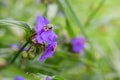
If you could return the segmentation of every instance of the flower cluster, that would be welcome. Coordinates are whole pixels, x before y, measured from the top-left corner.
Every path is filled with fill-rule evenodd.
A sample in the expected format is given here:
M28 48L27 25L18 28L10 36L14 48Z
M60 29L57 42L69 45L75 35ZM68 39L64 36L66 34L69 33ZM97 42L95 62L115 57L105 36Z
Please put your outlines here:
M45 46L45 51L43 53L40 58L41 63L42 62L47 58L51 57L53 54L57 44L56 39L57 39L57 35L53 32L52 27L49 23L48 19L46 19L46 18L41 16L37 16L36 20L36 24L35 28L34 28L36 33L35 37L36 41L35 39L36 43L43 45L41 44L47 44L46 48Z
M77 53L82 52L80 51L84 49L85 39L86 38L81 37L76 37L71 40L72 50L73 52Z

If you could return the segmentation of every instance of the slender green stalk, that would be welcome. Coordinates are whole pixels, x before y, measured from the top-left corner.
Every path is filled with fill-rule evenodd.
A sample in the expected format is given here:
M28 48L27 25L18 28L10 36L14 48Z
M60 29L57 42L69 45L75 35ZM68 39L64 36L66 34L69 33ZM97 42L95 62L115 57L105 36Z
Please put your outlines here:
M90 22L94 17L97 13L102 7L104 3L106 0L101 0L101 1L97 7L89 16L87 21L84 26L87 27L89 27L87 26L91 23Z
M68 19L66 17L66 26L68 33L70 36L70 37L74 37L74 35L75 35L73 30L70 24Z
M72 18L75 22L80 28L84 36L87 37L87 36L83 28L83 26L79 20L78 19L71 6L68 1L69 0L65 0L66 5L68 8L70 14Z
M29 41L27 41L21 48L15 55L11 61L10 64L11 62L11 64L15 62L16 59L26 46L28 45Z
M92 44L92 43L88 37L83 27L84 27L81 23L76 15L73 10L71 6L68 1L69 0L65 0L66 5L72 18L80 29L82 33L88 42L89 42L91 50L94 51Z
M65 11L63 6L62 5L59 1L60 0L56 0L56 2L57 2L59 7L61 10L62 11L63 11L65 19L66 19L66 26L68 33L70 36L70 37L74 37L75 35L75 34L70 24L69 18L68 17Z

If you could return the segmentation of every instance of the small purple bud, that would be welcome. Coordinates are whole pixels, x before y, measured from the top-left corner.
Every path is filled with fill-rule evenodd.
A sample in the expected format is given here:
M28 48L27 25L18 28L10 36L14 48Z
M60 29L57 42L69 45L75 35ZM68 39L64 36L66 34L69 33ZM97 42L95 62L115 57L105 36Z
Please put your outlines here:
M72 50L73 52L77 53L81 52L82 49L83 51L85 43L85 38L83 37L76 37L71 40Z
M47 75L45 80L51 80Z
M19 49L19 46L16 44L11 44L10 47L11 49L15 50L15 51Z
M23 80L25 79L21 76L17 76L13 79L16 80Z
M28 49L30 48L26 47L25 46L24 51L28 51Z

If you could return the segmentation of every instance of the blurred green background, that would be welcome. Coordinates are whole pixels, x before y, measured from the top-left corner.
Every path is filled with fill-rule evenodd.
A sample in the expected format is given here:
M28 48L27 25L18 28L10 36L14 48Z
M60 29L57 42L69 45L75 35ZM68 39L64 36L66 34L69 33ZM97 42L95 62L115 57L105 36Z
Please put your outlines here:
M25 31L19 27L15 25L12 25L0 24L0 80L13 80L13 77L19 75L23 76L27 79L24 80L45 80L45 76L48 75L54 80L109 80L120 80L120 36L120 0L65 0L0 0L0 20L8 20L23 21L28 24L32 28L34 28L35 24L35 19L37 15L41 15L45 16L49 19L50 23L54 25L55 30L54 28L55 33L59 36L58 41L58 46L53 56L45 61L44 63L40 63L39 60L39 56L37 56L32 60L28 60L22 61L22 60L21 56L19 56L14 64L8 64L10 60L14 55L17 50L10 49L10 45L13 44L19 45L23 45L26 39ZM85 36L86 40L85 46L85 50L79 54L72 53L69 49L70 45L69 47L70 40L77 36Z

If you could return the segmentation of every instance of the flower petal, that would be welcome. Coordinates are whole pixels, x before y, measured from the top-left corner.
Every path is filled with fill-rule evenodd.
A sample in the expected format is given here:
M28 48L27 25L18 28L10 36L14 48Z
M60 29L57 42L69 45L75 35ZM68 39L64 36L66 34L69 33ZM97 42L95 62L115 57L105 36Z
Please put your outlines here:
M35 31L37 32L41 31L44 27L46 25L49 23L47 19L41 16L37 16L36 18L36 22Z
M53 42L55 43L48 44L45 49L44 53L42 54L40 58L40 62L42 62L47 58L51 57L53 55L55 47L56 47L57 43L58 42Z
M57 35L51 30L47 31L44 31L41 35L42 39L49 44L50 44L56 41L57 37Z
M42 44L43 43L43 39L41 37L40 33L37 33L36 37L38 42L38 43Z
M49 24L49 23L48 19L44 17L44 23L45 25Z
M81 37L75 37L77 38L73 38L71 41L72 47L72 51L76 53L78 53L83 49L84 49L85 38Z

